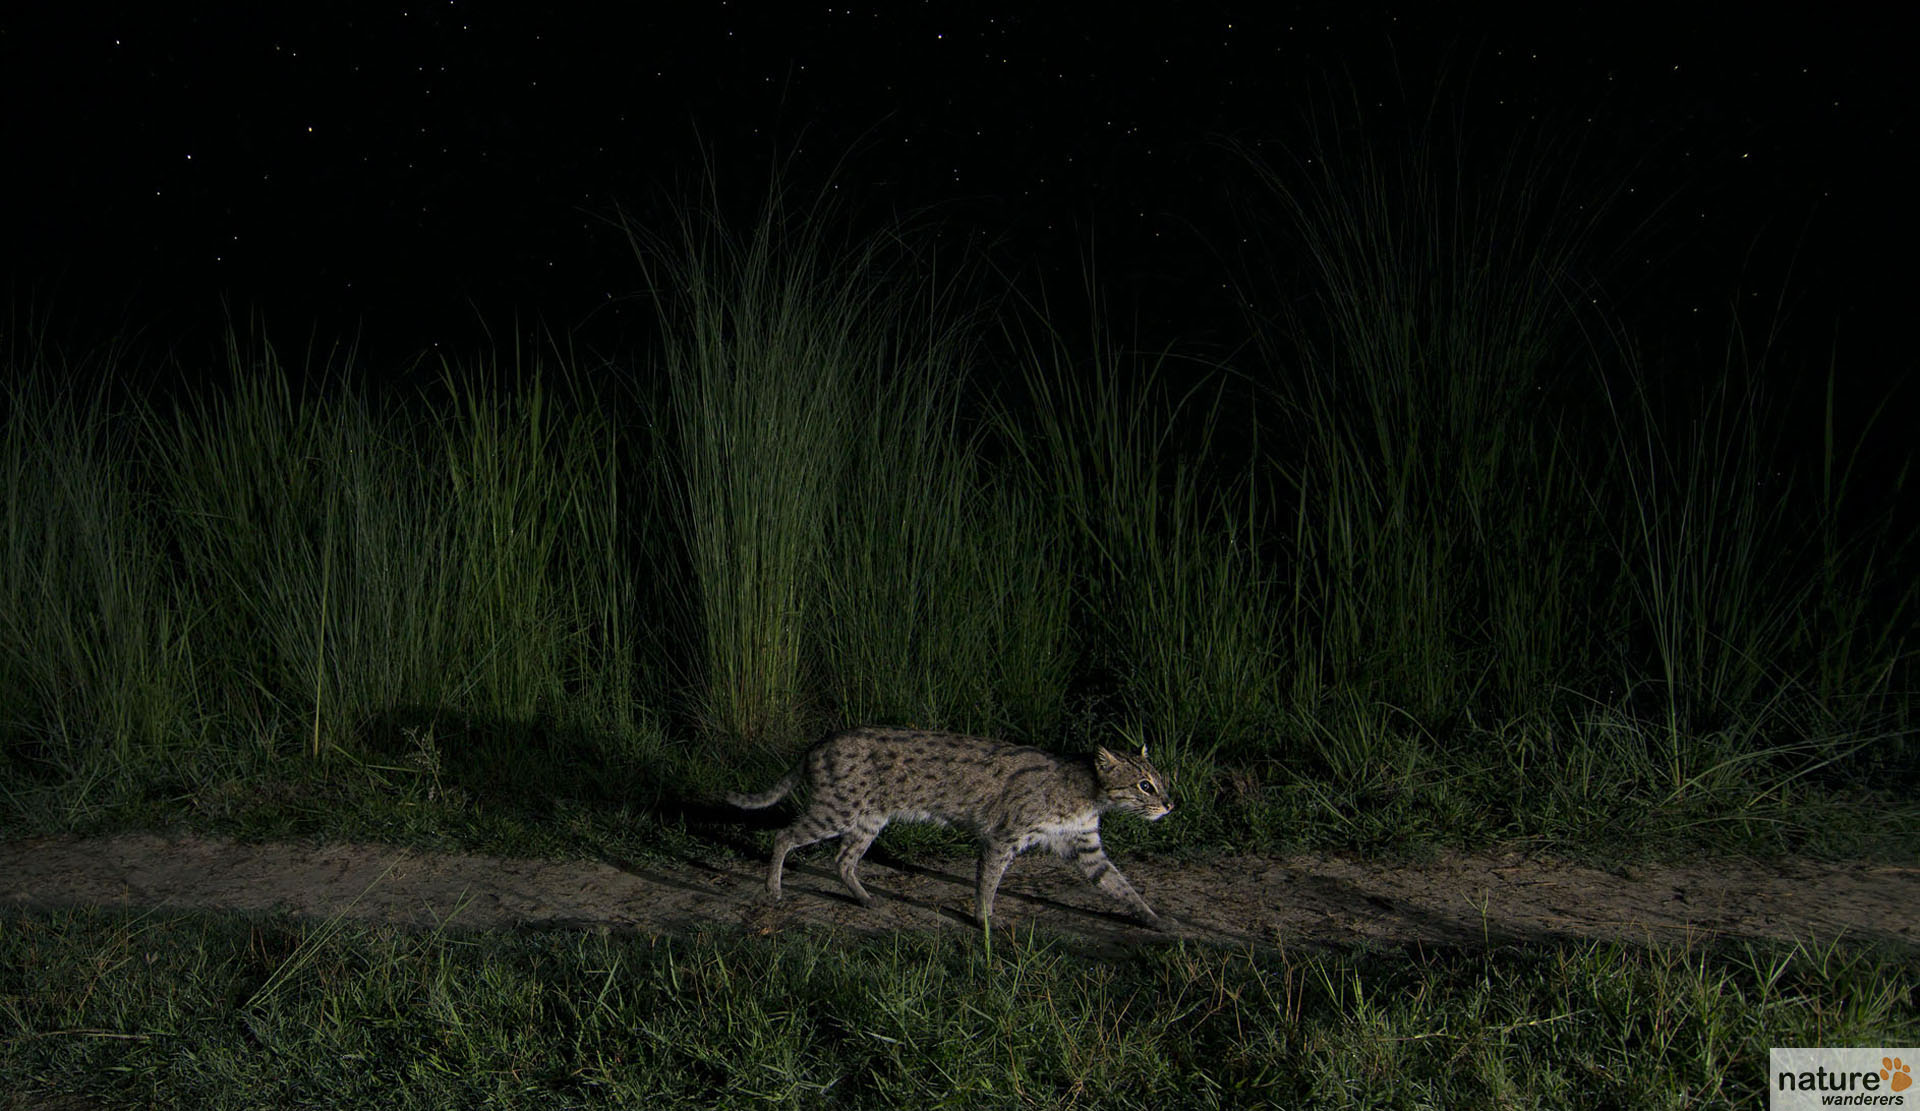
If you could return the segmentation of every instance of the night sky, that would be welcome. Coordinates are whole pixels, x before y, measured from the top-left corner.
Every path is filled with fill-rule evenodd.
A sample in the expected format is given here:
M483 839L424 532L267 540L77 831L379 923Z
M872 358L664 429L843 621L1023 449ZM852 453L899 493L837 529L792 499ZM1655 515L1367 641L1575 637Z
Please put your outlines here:
M1493 151L1551 146L1588 181L1617 181L1620 226L1649 228L1605 278L1628 314L1676 337L1698 316L1723 338L1728 302L1785 300L1803 346L1888 370L1909 357L1892 343L1911 307L1911 78L1903 44L1889 29L1829 16L1750 27L1637 21L1595 5L1512 22L1365 5L1121 6L1129 16L1081 5L640 3L619 18L437 0L419 4L239 5L184 15L193 5L14 5L0 21L10 213L1 243L16 313L29 304L69 329L133 329L188 351L231 313L261 312L277 335L361 333L368 351L397 354L531 321L613 337L639 307L640 271L609 217L619 208L652 223L670 199L692 197L711 163L727 200L746 206L780 159L801 191L834 179L859 219L919 214L1019 279L1071 287L1091 249L1116 316L1144 342L1233 343L1222 259L1237 238L1234 209L1258 198L1226 142L1297 145L1315 104L1355 100L1384 135L1434 95Z

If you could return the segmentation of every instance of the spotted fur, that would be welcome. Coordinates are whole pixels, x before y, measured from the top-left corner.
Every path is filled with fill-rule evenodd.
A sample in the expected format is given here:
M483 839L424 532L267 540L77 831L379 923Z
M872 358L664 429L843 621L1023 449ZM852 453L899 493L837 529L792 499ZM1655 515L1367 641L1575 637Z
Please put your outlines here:
M982 843L977 869L976 918L988 923L997 887L1014 855L1042 846L1075 865L1088 881L1151 924L1159 918L1105 854L1097 829L1101 813L1118 809L1155 821L1173 811L1168 778L1150 763L1145 752L1116 754L1102 747L1092 756L1069 757L987 738L903 729L863 727L836 734L813 746L787 775L764 793L729 795L734 806L756 809L773 805L803 783L809 788L808 805L795 821L776 835L767 887L778 898L787 854L797 848L839 836L838 871L845 886L864 905L872 901L856 875L859 862L882 829L891 821L928 821L970 829Z

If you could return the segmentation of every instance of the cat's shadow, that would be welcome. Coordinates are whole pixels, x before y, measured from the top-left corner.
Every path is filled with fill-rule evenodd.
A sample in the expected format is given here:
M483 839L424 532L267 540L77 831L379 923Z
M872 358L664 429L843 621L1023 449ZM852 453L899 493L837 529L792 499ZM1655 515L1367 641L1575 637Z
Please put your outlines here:
M876 852L869 854L866 859L898 872L952 884L960 890L964 909L944 901L938 902L890 892L867 883L878 899L890 898L928 910L970 928L979 928L973 913L977 881L973 878L901 859L890 853ZM1153 927L1128 914L1068 903L1044 894L1030 893L1006 885L1004 881L995 896L996 920L1007 902L1018 903L1065 915L1151 931ZM858 907L858 902L840 886L839 893L850 903ZM823 873L839 888L837 871ZM1041 860L1042 867L1052 862Z

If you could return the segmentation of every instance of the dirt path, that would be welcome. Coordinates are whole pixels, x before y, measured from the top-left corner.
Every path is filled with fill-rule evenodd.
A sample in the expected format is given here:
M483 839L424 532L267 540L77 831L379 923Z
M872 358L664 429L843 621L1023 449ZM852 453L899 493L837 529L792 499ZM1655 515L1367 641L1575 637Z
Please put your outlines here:
M360 844L242 844L192 835L133 834L101 839L44 838L0 844L0 906L44 908L79 905L267 911L469 929L584 925L661 932L734 927L757 933L825 923L862 931L968 929L972 862L957 859L923 866L869 858L862 877L878 899L871 909L850 902L832 871L830 853L797 854L788 864L786 900L770 906L758 862L685 860L673 865L594 860L551 861L431 853ZM1196 864L1138 858L1119 862L1168 922L1167 934L1214 942L1325 945L1469 944L1562 936L1668 941L1724 937L1849 938L1920 946L1920 867L1794 861L1768 867L1729 862L1636 867L1624 875L1524 856L1448 856L1414 867L1316 853L1282 858L1244 857ZM1017 859L999 892L996 925L1039 925L1106 947L1161 936L1110 913L1102 898L1060 863L1040 853Z

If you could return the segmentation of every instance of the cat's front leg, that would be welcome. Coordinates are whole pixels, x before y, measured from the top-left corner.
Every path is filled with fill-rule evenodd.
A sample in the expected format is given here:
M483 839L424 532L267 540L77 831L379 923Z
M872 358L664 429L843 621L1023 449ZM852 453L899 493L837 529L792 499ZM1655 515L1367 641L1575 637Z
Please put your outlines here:
M1061 856L1072 861L1089 881L1113 899L1129 907L1139 919L1150 925L1160 926L1159 917L1106 855L1095 830L1076 835L1059 844L1057 850Z
M987 842L982 845L976 873L977 888L976 903L976 919L983 927L990 921L992 908L997 887L1015 854L1015 849L1012 843Z

